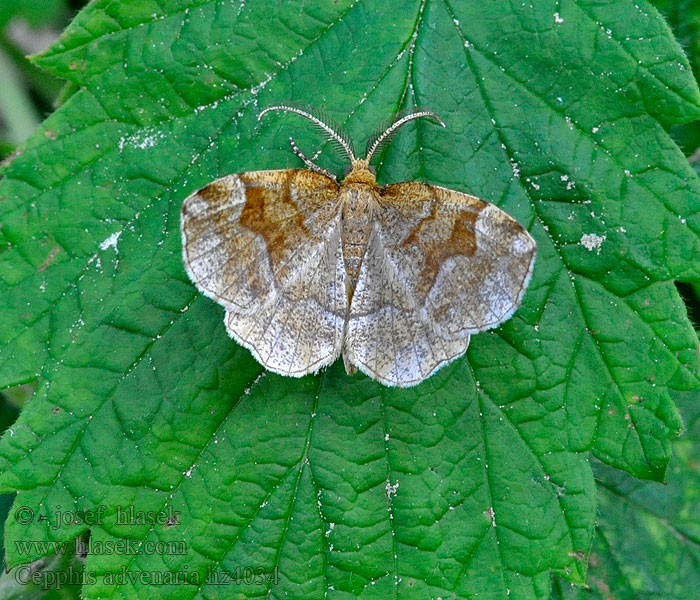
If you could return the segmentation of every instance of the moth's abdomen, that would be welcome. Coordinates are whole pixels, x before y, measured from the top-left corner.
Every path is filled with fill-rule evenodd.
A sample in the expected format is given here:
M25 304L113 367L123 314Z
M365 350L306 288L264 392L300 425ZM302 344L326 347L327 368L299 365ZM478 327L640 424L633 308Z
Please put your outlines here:
M369 223L361 224L354 222L344 221L342 232L342 247L343 255L346 271L351 289L355 288L363 258L366 252L367 245L371 229Z
M374 220L374 210L376 210L376 202L374 198L374 190L365 185L348 185L341 193L341 197L343 209L343 220L341 234L342 251L349 285L350 296L356 285L363 259L365 255Z

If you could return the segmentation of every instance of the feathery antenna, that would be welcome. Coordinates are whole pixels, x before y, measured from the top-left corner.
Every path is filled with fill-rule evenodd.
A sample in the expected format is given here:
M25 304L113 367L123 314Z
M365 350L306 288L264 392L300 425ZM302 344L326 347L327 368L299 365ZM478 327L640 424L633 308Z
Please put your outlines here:
M426 109L419 109L413 108L401 111L394 116L392 120L377 133L371 137L367 144L366 161L369 162L376 151L392 137L398 130L402 126L410 121L424 117L435 119L444 128L445 124L433 111Z
M356 158L351 140L341 127L331 122L327 118L319 116L313 112L292 106L288 105L274 105L266 108L259 113L258 121L267 113L273 111L284 111L297 114L310 120L326 134L331 139L339 143L350 159L351 162L355 162Z

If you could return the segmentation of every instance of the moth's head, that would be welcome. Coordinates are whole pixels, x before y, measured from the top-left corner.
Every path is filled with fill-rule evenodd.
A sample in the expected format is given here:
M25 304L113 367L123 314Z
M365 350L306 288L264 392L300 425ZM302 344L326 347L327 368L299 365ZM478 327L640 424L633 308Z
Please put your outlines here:
M344 184L353 183L363 183L369 185L376 185L376 171L374 167L370 165L368 159L356 159L352 161L351 166L345 171Z

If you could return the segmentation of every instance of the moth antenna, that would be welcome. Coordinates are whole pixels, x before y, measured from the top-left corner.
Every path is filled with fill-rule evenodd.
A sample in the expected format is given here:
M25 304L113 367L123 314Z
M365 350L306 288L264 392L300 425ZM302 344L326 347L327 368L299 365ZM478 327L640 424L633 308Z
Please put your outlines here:
M304 163L308 168L317 172L325 175L333 180L337 182L337 179L335 175L326 169L318 165L308 158L303 153L298 147L292 137L290 137L289 141L293 151Z
M400 111L371 136L367 143L366 160L369 162L374 154L379 148L390 140L400 127L412 120L425 117L434 119L444 128L445 124L432 110L424 109L411 108Z
M321 131L333 141L337 142L349 157L351 162L355 162L356 158L351 140L341 127L326 117L319 110L307 110L288 105L274 105L266 108L259 113L258 121L267 113L273 111L284 111L294 113L306 118L313 122Z

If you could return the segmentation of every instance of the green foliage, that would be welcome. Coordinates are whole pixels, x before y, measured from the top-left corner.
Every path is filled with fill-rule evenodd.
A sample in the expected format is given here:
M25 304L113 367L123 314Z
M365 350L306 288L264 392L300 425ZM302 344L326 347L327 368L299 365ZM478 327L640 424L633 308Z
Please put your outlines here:
M653 4L661 11L668 20L676 37L688 55L690 65L696 78L700 77L700 4L692 0L653 0ZM693 155L700 147L700 122L695 122L682 125L677 125L671 128L672 135L687 155ZM696 159L700 159L699 155Z
M595 542L591 552L588 579L590 589L574 588L560 581L555 584L555 598L590 600L614 598L636 600L647 598L695 598L700 587L700 464L700 397L697 393L688 398L678 398L687 429L683 437L674 442L674 454L670 464L667 485L651 482L643 482L601 464L595 465L600 513Z
M0 83L0 161L6 158L35 131L41 119L41 115L49 112L61 86L61 81L35 66L25 59L26 54L33 54L48 44L50 39L54 39L68 22L70 12L67 0L43 0L39 2L28 0L0 0Z
M72 82L74 91L6 170L0 189L0 387L38 380L37 393L0 443L0 491L19 491L15 505L30 507L38 517L25 525L11 518L6 529L9 566L39 559L41 552L19 552L15 540L67 541L89 530L95 544L128 539L142 543L136 553L91 553L84 568L97 577L83 589L84 598L224 598L232 595L313 598L548 597L550 570L582 583L597 510L588 453L637 477L662 480L680 419L668 391L697 388L698 342L672 280L697 280L700 182L665 129L700 117L700 94L685 57L663 19L646 2L480 2L465 0L199 2L95 1L81 12L59 41L38 60L41 67ZM361 143L391 112L416 104L429 106L448 123L444 130L424 121L406 126L381 157L380 182L420 179L476 194L497 204L530 228L540 247L533 280L519 313L497 330L475 336L468 355L413 390L390 390L335 367L300 381L269 375L225 335L221 309L196 293L181 267L178 218L184 196L226 172L298 166L285 141L291 133L307 152L322 145L317 134L292 116L256 123L259 109L281 100L322 106ZM137 525L117 523L118 506L177 514L175 521ZM206 574L260 567L263 581L215 586ZM103 523L56 522L55 511L88 509L106 506ZM186 554L148 552L148 542L186 543ZM152 573L190 578L161 586L138 576ZM341 159L324 148L320 162L342 173ZM137 576L113 582L120 570Z
M0 594L3 600L79 600L84 569L84 559L79 556L59 553L48 556L28 565L21 566L4 573L0 580Z
M43 0L40 2L32 2L24 0L18 0L14 1L4 0L0 4L0 27L15 17L25 19L30 25L37 26L52 24L56 21L58 17L67 12L68 8L66 0Z

